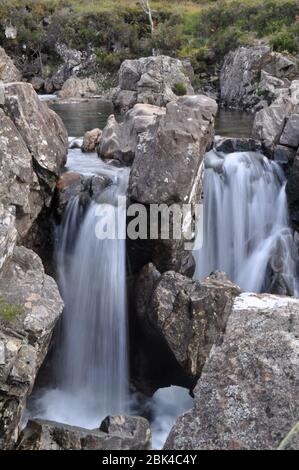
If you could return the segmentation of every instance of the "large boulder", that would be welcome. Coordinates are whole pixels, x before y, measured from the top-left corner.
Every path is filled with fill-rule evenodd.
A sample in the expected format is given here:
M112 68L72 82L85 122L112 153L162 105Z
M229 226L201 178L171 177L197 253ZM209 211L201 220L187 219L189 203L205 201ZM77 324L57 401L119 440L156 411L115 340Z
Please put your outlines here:
M22 76L21 74L10 57L6 54L5 50L1 47L0 48L0 81L2 81L6 83L8 82L12 82L21 80Z
M217 273L201 281L194 281L178 273L170 271L163 274L156 283L152 293L148 309L146 313L152 323L156 324L166 339L178 362L190 376L199 377L208 355L213 345L220 341L225 329L227 321L231 312L234 299L241 292L239 287L231 283L224 273Z
M213 346L195 390L195 403L193 409L179 417L171 431L165 445L165 449L195 450L210 449L277 449L299 418L298 358L299 352L299 299L275 296L266 294L262 295L243 293L235 299L233 309L227 323L224 337L222 343ZM289 441L288 448L299 448L298 434L296 439Z
M63 309L63 303L60 297L57 286L52 278L46 275L40 258L30 250L23 247L15 247L12 258L6 261L0 274L0 348L1 352L0 369L0 448L12 448L17 439L20 428L21 419L26 405L26 400L32 389L40 366L45 358L55 325Z
M149 57L132 60L125 60L122 64L119 73L119 85L113 97L113 102L116 107L124 111L138 103L146 103L158 106L163 107L169 102L175 100L176 96L175 92L177 88L184 91L184 94L193 94L193 89L190 80L182 62L180 60L165 56L157 56L153 57Z
M36 175L33 170L32 157L22 136L11 119L0 108L0 200L6 207L17 208L16 226L20 237L24 237L37 217L43 205L43 201L40 192L40 186Z
M151 447L151 432L147 420L143 418L134 416L108 416L102 423L99 429L89 430L78 427L65 425L65 424L37 419L29 421L26 427L21 434L17 448L19 450L149 450Z
M44 103L40 101L32 86L25 83L11 83L5 85L5 98L4 111L7 116L12 120L23 139L34 161L37 172L41 175L59 175L62 168L66 162L68 145L68 138L66 130L59 116Z
M266 106L275 100L278 94L289 87L290 81L297 77L299 73L296 59L279 53L271 52L268 46L263 45L252 47L239 47L237 50L231 51L225 56L220 75L221 101L223 105L235 108L250 110L254 108Z
M132 200L145 204L160 203L185 203L190 202L190 197L204 153L212 145L214 120L217 110L217 105L214 100L202 95L181 97L176 101L169 103L166 107L166 113L158 116L148 130L140 135L131 172L128 192Z
M137 145L140 134L146 132L151 125L155 122L157 116L165 115L166 109L147 104L136 104L133 109L130 110L125 113L123 121L119 124L112 114L108 119L107 124L103 131L99 144L98 151L99 156L104 159L114 158L126 164L130 164L134 159Z

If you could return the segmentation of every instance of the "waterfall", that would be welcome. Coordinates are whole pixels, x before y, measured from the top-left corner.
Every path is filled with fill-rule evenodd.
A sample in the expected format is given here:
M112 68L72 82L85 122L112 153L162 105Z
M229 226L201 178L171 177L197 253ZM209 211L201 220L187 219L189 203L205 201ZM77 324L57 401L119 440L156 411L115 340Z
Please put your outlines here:
M56 342L53 363L54 382L52 387L35 397L35 416L89 428L98 427L104 416L125 413L128 399L128 375L127 340L125 248L126 212L125 202L119 205L118 197L126 194L129 170L114 168L115 175L113 184L104 190L97 202L91 202L86 209L82 205L78 196L69 202L61 225L58 229L57 246L57 258L58 280L65 307ZM96 233L96 225L104 216L106 222L116 226L118 236L114 239L99 239Z
M224 155L212 151L205 155L203 226L203 243L201 249L194 251L196 266L195 278L199 279L208 275L215 270L225 271L233 281L247 291L260 292L271 292L298 296L297 265L298 255L291 228L289 226L284 174L280 166L259 153L249 152L240 152Z

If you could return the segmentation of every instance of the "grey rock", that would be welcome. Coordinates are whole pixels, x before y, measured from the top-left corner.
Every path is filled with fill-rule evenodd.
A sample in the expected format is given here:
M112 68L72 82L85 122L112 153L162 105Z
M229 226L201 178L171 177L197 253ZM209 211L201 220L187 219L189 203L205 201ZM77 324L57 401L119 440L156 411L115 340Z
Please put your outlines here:
M100 90L96 82L91 78L80 78L72 76L66 80L63 84L58 94L60 98L64 99L77 98L88 97L92 97L98 94Z
M298 362L299 346L298 340L299 326L299 300L292 298L275 296L267 294L262 295L243 293L235 299L233 310L228 320L223 343L213 346L195 390L195 403L193 409L178 418L168 437L164 449L200 450L205 449L276 449L299 418ZM298 438L288 447L298 449Z
M282 145L276 145L274 150L273 157L276 162L280 164L286 164L290 166L292 165L295 158L296 152L295 150L289 147Z
M82 52L79 51L74 49L68 48L66 44L62 43L56 43L55 45L55 49L58 54L66 64L67 64L71 67L74 67L80 64L82 60Z
M113 102L116 107L124 111L130 107L137 103L146 103L162 107L164 107L167 103L176 99L176 95L173 91L175 84L179 83L185 86L186 90L186 94L193 94L193 90L190 80L182 62L180 60L171 58L166 56L157 56L153 57L148 57L135 60L125 60L122 64L119 73L119 86L113 97Z
M266 105L270 105L279 95L286 93L290 85L290 81L295 79L299 73L296 59L276 52L271 52L269 47L264 45L250 47L240 47L234 51L231 51L225 56L220 75L221 100L222 104L230 107L249 110L259 110Z
M16 216L15 213L15 209L13 206L9 207L5 207L0 201L0 271L6 261L6 260L10 258L13 252L17 239L18 234L15 225L15 220Z
M262 152L262 146L260 141L250 138L233 138L227 137L215 136L214 141L214 147L217 152L221 152L226 154L236 152Z
M61 168L65 163L67 158L68 138L66 130L59 116L44 103L39 100L37 95L30 84L22 83L5 84L5 101L4 110L6 114L14 123L37 165L41 168L41 174L44 169L45 173L50 174L59 175Z
M94 152L96 149L99 143L101 138L102 132L100 129L96 128L94 129L86 132L84 135L82 146L81 148L83 152Z
M169 103L166 107L165 115L158 116L153 125L149 127L148 131L140 135L130 176L128 193L132 200L145 204L158 203L184 203L189 202L190 195L197 180L197 176L204 153L212 143L214 118L217 111L217 105L215 101L202 95L181 97L177 101Z
M234 299L241 291L239 287L231 283L224 273L216 273L201 281L194 281L178 273L170 271L161 275L153 291L147 313L152 323L156 324L164 336L179 363L190 376L199 377L208 355L213 345L220 341L225 329L227 321L231 312Z
M18 450L147 450L151 448L151 432L147 420L141 417L125 416L109 416L102 423L100 429L89 430L82 428L44 420L30 420L21 435L17 447Z
M5 50L1 47L0 48L0 81L2 81L6 83L10 82L19 81L21 80L22 76L21 74L10 57L6 54Z
M280 144L290 146L288 147L298 148L299 146L299 114L294 114L289 116L286 123L282 133L280 137Z
M53 279L45 274L41 260L35 253L23 247L15 247L12 258L5 263L0 275L0 340L5 348L5 363L0 365L0 448L13 448L18 435L21 418L26 404L26 400L32 389L40 366L45 358L54 328L63 308L63 303L60 297L57 286Z
M36 92L39 92L44 88L45 80L39 77L33 77L30 81L31 84Z
M166 112L165 108L159 108L159 107L147 104L136 104L133 109L127 111L122 122L118 123L112 114L108 119L107 124L103 131L98 148L98 153L101 158L106 159L114 158L126 164L130 164L134 160L139 137L142 133L146 132L151 125L155 122L157 116L161 116Z

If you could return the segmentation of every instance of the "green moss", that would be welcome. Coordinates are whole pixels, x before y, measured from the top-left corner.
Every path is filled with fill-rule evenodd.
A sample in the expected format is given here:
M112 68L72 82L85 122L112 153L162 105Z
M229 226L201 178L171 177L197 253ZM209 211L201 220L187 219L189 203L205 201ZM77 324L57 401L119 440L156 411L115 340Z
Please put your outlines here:
M23 309L21 306L9 303L2 297L0 297L0 317L7 321L11 322L15 321L17 317L23 313Z
M172 88L173 92L178 96L183 96L187 94L187 90L185 84L181 83L182 82L176 82Z

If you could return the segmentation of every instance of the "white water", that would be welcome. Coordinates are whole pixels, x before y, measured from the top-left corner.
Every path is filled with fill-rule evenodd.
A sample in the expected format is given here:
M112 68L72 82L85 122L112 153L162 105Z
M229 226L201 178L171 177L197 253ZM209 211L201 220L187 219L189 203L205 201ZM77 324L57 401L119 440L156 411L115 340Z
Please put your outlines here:
M97 159L98 173L112 175L113 184L102 193L99 203L91 202L85 213L77 197L68 204L63 222L58 230L58 251L57 262L60 290L65 303L65 307L55 350L53 369L54 376L53 387L36 395L34 404L35 416L74 425L90 428L98 427L104 417L126 412L128 405L127 313L126 298L126 262L125 237L126 223L125 204L116 208L117 198L126 194L129 173L128 169L113 168ZM96 225L103 214L107 217L107 203L114 208L108 212L118 226L119 232L124 236L114 239L98 239L95 231Z
M203 247L194 253L196 264L195 278L201 279L216 270L225 271L231 279L247 291L256 292L278 290L289 295L298 295L297 268L297 251L293 238L293 233L289 226L284 174L278 165L261 154L249 152L235 153L223 156L211 151L205 157L203 232Z

